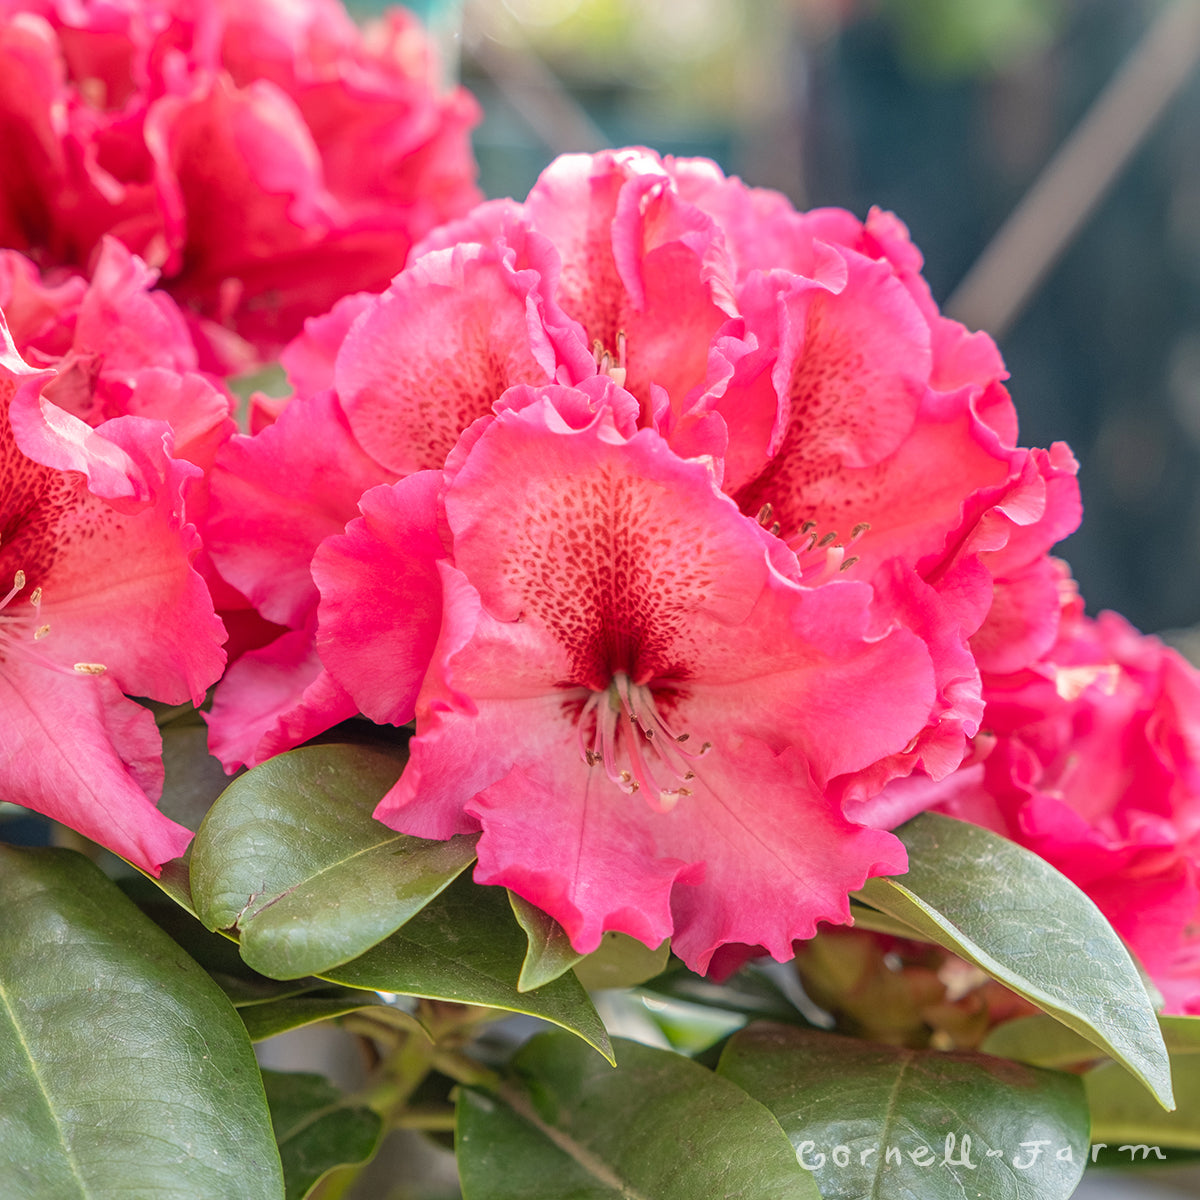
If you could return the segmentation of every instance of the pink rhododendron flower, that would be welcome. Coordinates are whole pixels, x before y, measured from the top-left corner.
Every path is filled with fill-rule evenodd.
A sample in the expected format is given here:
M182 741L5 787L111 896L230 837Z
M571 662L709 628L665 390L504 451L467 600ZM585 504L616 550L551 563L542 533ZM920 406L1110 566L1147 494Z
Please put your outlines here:
M983 712L976 656L1006 656L1002 670L1037 657L1056 636L1059 606L1045 551L1079 519L1075 464L1065 447L1035 452L1015 446L1016 424L995 346L939 315L919 275L920 257L895 219L876 212L865 225L838 211L798 214L780 196L746 188L703 160L665 161L645 149L563 156L547 169L524 204L492 201L429 235L383 297L348 297L325 317L312 319L283 355L298 392L286 406L259 405L260 429L282 410L289 429L274 438L229 446L216 471L217 506L205 536L226 578L295 635L269 655L262 687L252 683L252 661L224 683L212 716L215 744L229 767L284 748L275 733L262 742L250 732L286 723L313 729L309 691L322 670L311 646L315 592L307 580L308 562L333 522L352 518L371 462L381 483L440 466L459 434L514 384L577 384L608 373L638 399L637 426L656 431L682 457L704 459L742 510L776 537L781 571L810 584L839 572L871 584L890 612L932 647L938 683L928 722L912 744L837 785L860 797L917 768L939 777L958 764ZM308 601L282 612L277 581L285 575ZM284 661L297 665L290 700L280 674ZM279 549L257 558L244 547L270 542ZM320 513L308 501L319 475ZM340 447L327 461L312 448Z
M194 528L183 520L183 487L199 468L169 456L170 430L161 422L126 416L106 421L94 429L40 395L58 380L22 362L0 318L0 458L4 479L0 518L0 574L7 592L0 599L0 795L57 819L151 872L183 851L192 835L155 809L163 780L160 741L151 712L123 696L125 692L173 703L198 702L222 669L224 633L203 582L189 564L200 544Z
M975 760L935 786L914 778L893 786L892 792L918 791L920 808L936 801L945 812L990 827L1035 851L1069 877L1092 898L1144 964L1163 993L1169 1012L1200 1013L1200 677L1176 652L1139 633L1113 612L1089 620L1076 600L1069 601L1061 635L1048 656L1017 674L985 677L987 708ZM887 802L887 793L856 814L867 820ZM882 821L890 825L897 815L894 809Z
M0 131L10 156L0 191L0 244L28 252L41 264L86 268L103 233L111 233L163 274L163 282L191 316L211 366L244 365L246 352L231 331L269 354L297 332L304 317L323 311L348 291L382 288L403 264L411 244L441 220L465 211L478 197L467 134L478 112L464 91L438 95L430 50L412 17L398 10L361 32L336 0L239 4L229 0L123 0L105 5L48 0L0 1Z
M507 393L498 417L477 424L450 456L443 490L437 474L421 473L363 496L363 517L321 545L312 566L322 597L318 647L329 670L367 715L386 722L418 717L409 765L376 814L394 828L429 838L482 830L476 880L510 887L558 919L579 951L593 950L606 930L620 929L654 946L666 938L693 969L705 970L715 949L730 942L758 944L781 960L823 920L847 920L847 893L870 875L904 869L899 840L846 822L827 783L901 749L927 722L934 686L929 649L921 639L876 611L870 586L844 578L807 588L776 568L779 542L717 490L707 464L681 459L654 430L637 430L638 400L606 380L583 389L518 387Z

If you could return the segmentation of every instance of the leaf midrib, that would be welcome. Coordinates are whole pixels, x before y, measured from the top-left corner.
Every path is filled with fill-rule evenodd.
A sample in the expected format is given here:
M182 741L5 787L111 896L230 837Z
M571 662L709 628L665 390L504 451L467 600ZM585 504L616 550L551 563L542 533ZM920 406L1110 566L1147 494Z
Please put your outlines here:
M79 1195L87 1199L88 1191L74 1154L68 1143L49 1091L42 1078L35 1059L4 986L0 982L0 999L12 1027L29 1063L30 1071L38 1087L63 1149L63 1155L79 1187Z
M502 1084L498 1090L498 1094L511 1110L601 1184L618 1193L625 1200L651 1200L623 1180L597 1156L569 1135L544 1121L538 1114L524 1093L511 1084Z

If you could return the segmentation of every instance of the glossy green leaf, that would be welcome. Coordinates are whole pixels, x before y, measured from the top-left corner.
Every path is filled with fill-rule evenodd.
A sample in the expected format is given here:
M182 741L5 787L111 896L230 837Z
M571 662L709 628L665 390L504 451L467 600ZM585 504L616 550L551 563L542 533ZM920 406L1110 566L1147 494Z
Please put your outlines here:
M717 1071L769 1107L787 1133L802 1165L812 1171L824 1200L958 1200L976 1196L1014 1200L1058 1200L1072 1195L1085 1168L1088 1151L1088 1115L1079 1078L975 1054L911 1050L765 1022L732 1035Z
M363 745L304 746L266 762L232 782L209 812L196 839L191 858L191 882L199 916L212 929L236 929L245 961L265 975L285 979L320 973L355 958L393 932L433 898L474 860L474 838L433 841L397 834L372 817L373 809L398 776L402 765L395 755Z
M512 1062L517 1077L495 1093L460 1090L456 1144L464 1200L719 1200L821 1200L812 1181L798 1165L792 1147L769 1112L742 1091L680 1055L628 1042L619 1044L620 1066L615 1070L562 1034L545 1034L526 1044Z
M1106 1142L1120 1149L1121 1145L1141 1144L1200 1151L1200 1056L1194 1049L1189 1053L1172 1053L1173 1078L1178 1105L1174 1112L1165 1112L1114 1063L1105 1063L1084 1075L1085 1090L1092 1115L1092 1143Z
M282 1177L259 1073L242 1023L222 992L203 970L145 916L86 857L64 850L20 850L0 846L0 1094L0 1193L11 1200L276 1200L283 1195Z
M573 949L565 931L554 918L515 893L509 892L509 899L515 917L527 936L527 949L518 983L519 990L523 992L534 990L559 977L584 957Z
M954 951L1089 1040L1140 1078L1167 1109L1173 1104L1168 1057L1147 991L1127 950L1093 902L1069 880L1039 856L980 827L926 812L895 831L909 850L909 872L902 877L869 879L860 894L869 904L917 930L923 936Z
M518 986L527 948L525 935L515 920L504 888L476 886L469 878L461 878L391 936L359 958L323 974L326 979L352 987L474 1004L537 1016L568 1029L611 1059L611 1049L606 1031L587 994L570 972L534 991L522 993Z
M237 1008L252 1042L258 1042L288 1031L348 1014L379 1003L372 994L361 990L326 986L312 989L293 995L273 998L259 1002L239 1004Z
M284 1173L287 1200L302 1200L323 1176L338 1166L365 1163L376 1151L382 1132L382 1118L370 1108L350 1102L333 1084L318 1074L263 1071L263 1079Z
M599 947L575 965L575 974L583 985L590 990L632 987L652 979L666 969L670 956L670 940L664 940L658 947L650 948L631 936L617 931L608 931L603 936Z

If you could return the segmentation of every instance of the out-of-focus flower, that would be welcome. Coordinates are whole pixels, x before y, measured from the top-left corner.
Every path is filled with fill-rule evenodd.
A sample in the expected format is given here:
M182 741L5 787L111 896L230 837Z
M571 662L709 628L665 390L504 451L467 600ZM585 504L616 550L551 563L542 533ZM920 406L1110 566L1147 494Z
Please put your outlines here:
M807 996L834 1018L836 1031L853 1036L916 1048L932 1047L941 1050L974 1050L993 1027L1013 1018L1037 1013L1037 1009L974 966L940 947L856 928L823 928L796 953L795 966Z
M93 428L41 396L56 380L52 372L35 370L20 358L0 317L0 456L5 484L0 501L0 575L8 592L0 600L0 792L3 798L56 818L149 871L181 853L192 835L155 809L163 779L159 736L151 712L123 696L124 692L172 703L199 702L222 668L224 632L203 582L190 563L200 544L194 528L183 520L183 485L200 470L168 455L172 437L166 424L138 417L116 417Z
M921 808L935 801L945 812L988 827L1032 849L1068 876L1094 900L1152 975L1171 1012L1200 1013L1200 677L1176 652L1137 632L1113 612L1087 619L1076 601L1069 604L1061 636L1048 656L1015 675L985 676L986 714L975 760L935 786L913 779L893 785L895 791L919 790Z
M237 337L270 354L297 332L304 317L324 311L346 292L381 288L402 267L413 240L478 200L467 133L478 114L465 91L437 94L429 48L413 18L399 10L361 32L335 0L236 3L232 0L145 0L82 5L54 0L1 0L0 5L0 123L8 163L0 189L0 243L27 252L43 266L86 268L103 233L110 232L163 275L163 283L191 316L209 367L245 365Z
M0 251L0 307L8 322L16 349L31 366L55 369L55 378L43 388L43 397L95 427L116 416L135 415L166 421L173 430L173 457L186 459L205 470L211 467L219 446L234 432L233 399L219 383L199 371L197 353L182 314L170 296L153 289L158 276L112 237L102 239L91 280L58 272L49 281L41 278L34 262L15 251Z
M870 586L846 579L806 588L773 566L779 543L718 490L705 463L680 459L655 431L637 428L638 401L605 379L583 389L514 388L498 416L463 439L447 467L443 499L437 474L421 473L363 496L363 517L319 548L312 569L323 594L318 645L328 669L369 717L391 722L418 716L409 766L376 814L392 827L428 838L482 830L476 880L510 887L557 918L580 951L593 950L606 930L620 929L652 945L671 937L674 951L704 972L716 947L732 942L755 944L783 960L820 919L847 920L847 893L870 875L902 869L905 853L896 838L847 823L825 785L902 748L928 719L934 681L929 649L918 636L874 612Z

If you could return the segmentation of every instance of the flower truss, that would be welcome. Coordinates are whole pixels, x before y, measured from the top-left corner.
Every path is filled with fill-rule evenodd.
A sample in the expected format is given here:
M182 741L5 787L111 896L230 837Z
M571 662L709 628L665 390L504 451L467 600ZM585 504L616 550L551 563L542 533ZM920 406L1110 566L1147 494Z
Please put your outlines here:
M395 828L429 838L480 830L478 882L503 883L558 919L581 952L615 929L654 945L664 939L701 972L721 947L755 947L783 960L820 920L847 920L846 894L869 876L904 869L903 849L889 834L846 819L846 809L914 771L938 780L958 766L983 714L980 669L1017 670L1053 645L1059 621L1058 569L1046 552L1078 522L1075 464L1067 449L1022 450L995 347L938 315L919 276L920 259L893 217L797 212L698 161L666 162L644 150L558 159L521 205L494 201L433 234L382 296L355 296L309 327L283 356L299 392L254 438L236 438L219 454L206 540L221 573L286 632L230 669L212 712L213 748L231 766L260 761L357 711L384 722L418 721L411 764L377 814Z
M185 308L210 361L231 368L278 349L307 316L322 312L347 291L383 287L404 262L412 241L477 200L467 132L477 118L475 103L462 90L439 96L431 50L415 21L400 10L361 32L335 0L251 4L220 0L120 0L112 4L6 0L0 7L0 125L9 153L0 192L0 244L27 252L43 265L87 268L104 234L111 233L163 274L164 285Z

